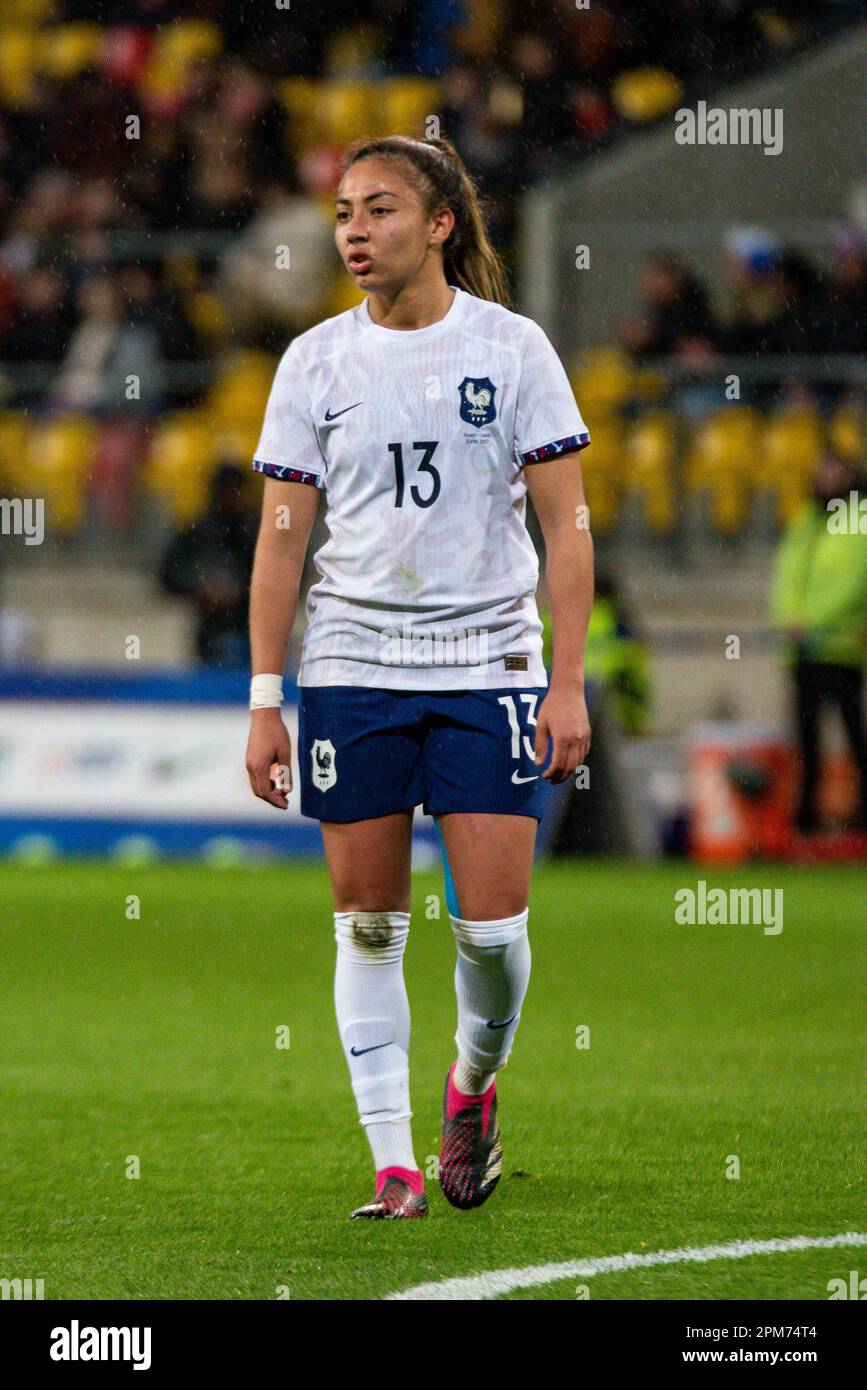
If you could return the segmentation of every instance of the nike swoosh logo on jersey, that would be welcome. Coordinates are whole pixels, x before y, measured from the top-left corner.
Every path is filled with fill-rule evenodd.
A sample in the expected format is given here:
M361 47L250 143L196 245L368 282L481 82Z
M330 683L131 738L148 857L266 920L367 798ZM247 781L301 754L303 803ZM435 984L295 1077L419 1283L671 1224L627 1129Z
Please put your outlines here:
M393 1040L384 1043L375 1045L361 1049L358 1049L353 1045L350 1050L352 1055L357 1057L374 1050L377 1050L391 1044Z
M528 777L520 776L516 770L512 775L512 782L515 784L525 783L531 780L535 780L539 777L539 773Z
M517 1018L518 1014L517 1011L512 1017L501 1023L493 1021L487 1021L486 1027L493 1030L505 1028L507 1026Z
M329 410L326 410L325 419L327 422L332 420L363 403L364 402L359 402L352 405L332 414Z

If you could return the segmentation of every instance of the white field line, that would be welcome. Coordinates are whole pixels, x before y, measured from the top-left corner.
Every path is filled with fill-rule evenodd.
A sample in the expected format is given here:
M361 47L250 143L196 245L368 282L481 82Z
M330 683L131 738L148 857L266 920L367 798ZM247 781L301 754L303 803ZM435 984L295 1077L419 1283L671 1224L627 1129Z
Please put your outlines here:
M698 1263L812 1249L867 1246L867 1233L849 1232L827 1237L802 1236L764 1240L745 1240L699 1247L662 1250L645 1254L630 1253L516 1268L509 1268L421 1284L384 1296L389 1300L453 1300L476 1301L496 1298L514 1290L548 1284L566 1278L586 1278L602 1274L680 1263Z

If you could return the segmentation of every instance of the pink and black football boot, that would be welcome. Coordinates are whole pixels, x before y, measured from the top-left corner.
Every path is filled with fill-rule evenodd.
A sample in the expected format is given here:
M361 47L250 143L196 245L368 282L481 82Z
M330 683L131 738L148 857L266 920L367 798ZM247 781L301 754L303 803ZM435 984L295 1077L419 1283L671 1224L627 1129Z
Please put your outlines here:
M413 1219L427 1216L428 1204L423 1188L423 1174L418 1170L411 1170L401 1167L390 1167L376 1172L376 1193L373 1200L351 1212L350 1219Z
M468 1096L458 1091L453 1082L454 1063L447 1074L443 1102L443 1123L439 1167L439 1179L443 1193L450 1204L461 1209L470 1209L482 1205L492 1193L500 1178L502 1166L502 1147L497 1115L496 1081L480 1096Z

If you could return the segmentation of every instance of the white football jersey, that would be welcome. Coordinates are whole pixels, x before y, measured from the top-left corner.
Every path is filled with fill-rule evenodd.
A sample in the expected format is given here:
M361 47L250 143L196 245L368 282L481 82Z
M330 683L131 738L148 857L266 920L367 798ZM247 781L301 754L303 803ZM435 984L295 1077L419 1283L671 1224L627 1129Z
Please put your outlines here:
M588 445L589 436L561 361L544 332L533 320L456 288L445 318L419 330L396 330L374 323L367 302L316 325L292 340L276 371L252 468L270 476L325 487L329 538L313 557L320 579L309 590L299 686L360 685L406 690L488 688L548 684L542 657L542 630L535 599L539 561L525 524L526 486L524 467Z

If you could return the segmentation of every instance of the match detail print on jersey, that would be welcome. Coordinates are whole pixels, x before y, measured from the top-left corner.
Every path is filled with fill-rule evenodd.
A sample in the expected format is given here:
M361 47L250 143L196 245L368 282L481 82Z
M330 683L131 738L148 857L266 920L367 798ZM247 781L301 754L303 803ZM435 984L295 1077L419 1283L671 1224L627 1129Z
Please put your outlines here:
M535 600L539 563L525 523L527 486L523 468L583 449L590 441L564 367L543 330L532 320L455 287L448 313L436 323L410 332L386 328L371 319L367 301L295 337L277 367L253 464L254 470L281 480L308 483L325 489L328 538L313 558L319 578L309 591L299 686L356 684L397 689L453 689L545 685L541 626Z

